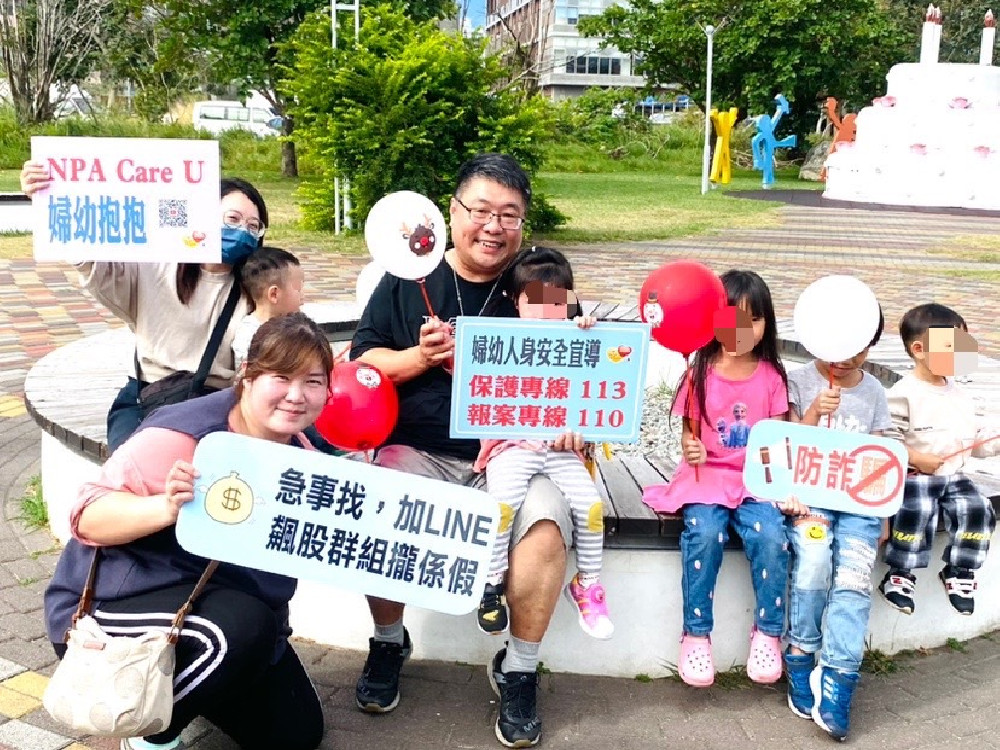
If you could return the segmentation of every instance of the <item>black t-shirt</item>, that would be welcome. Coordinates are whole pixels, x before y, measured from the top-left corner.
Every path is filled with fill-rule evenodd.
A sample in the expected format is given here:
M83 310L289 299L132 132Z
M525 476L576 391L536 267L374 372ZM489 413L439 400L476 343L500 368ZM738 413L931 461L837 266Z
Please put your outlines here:
M400 444L470 460L479 454L480 440L452 439L449 434L452 376L441 367L434 367L419 376L397 386L399 401L399 416L397 425L385 444ZM418 345L419 331L429 314L419 283L401 279L386 273L376 287L361 318L352 342L351 358L356 359L372 348L386 348L399 351ZM427 293L437 318L452 323L461 314L477 316L489 297L490 305L485 312L498 317L514 317L514 306L501 296L500 285L493 282L473 283L458 277L444 260L425 280ZM461 293L461 307L456 292L456 279Z

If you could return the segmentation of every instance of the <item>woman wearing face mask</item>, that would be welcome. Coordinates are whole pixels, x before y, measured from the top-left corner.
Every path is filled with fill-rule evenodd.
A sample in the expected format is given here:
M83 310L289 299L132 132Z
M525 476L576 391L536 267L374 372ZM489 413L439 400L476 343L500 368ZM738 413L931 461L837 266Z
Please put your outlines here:
M226 178L221 181L222 211L222 264L202 264L103 262L76 263L82 285L100 302L128 325L135 334L138 371L132 374L110 407L107 420L107 440L109 452L113 451L135 431L141 420L139 393L142 387L180 371L196 372L216 322L221 314L234 283L238 283L237 267L262 243L268 220L265 202L255 187L242 179ZM247 300L241 295L210 368L205 389L218 390L231 384L235 373L231 344L239 321L247 314ZM37 162L26 162L21 173L21 188L29 196L48 187L50 180L45 165Z

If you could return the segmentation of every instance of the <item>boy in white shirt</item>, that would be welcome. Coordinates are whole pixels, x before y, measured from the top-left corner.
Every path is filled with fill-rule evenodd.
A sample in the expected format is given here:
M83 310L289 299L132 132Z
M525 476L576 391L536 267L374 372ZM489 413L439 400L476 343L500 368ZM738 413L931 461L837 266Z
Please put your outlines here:
M304 273L297 258L291 253L276 247L264 246L254 251L247 259L240 272L241 283L253 302L253 309L239 323L232 345L237 376L246 357L253 336L262 323L273 317L299 311L304 301Z
M902 432L911 467L917 472L907 477L903 504L893 520L893 530L886 545L885 560L890 568L878 588L890 605L908 615L914 611L915 569L928 567L939 512L943 517L949 538L943 557L946 566L938 573L954 610L968 616L974 612L975 572L984 563L997 520L991 503L962 471L966 455L985 456L1000 453L1000 441L988 439L996 436L996 429L987 432L970 396L948 378L957 372L972 372L977 349L962 316L947 307L933 303L914 307L901 318L900 334L907 352L914 361L914 370L888 390L888 401L895 426Z

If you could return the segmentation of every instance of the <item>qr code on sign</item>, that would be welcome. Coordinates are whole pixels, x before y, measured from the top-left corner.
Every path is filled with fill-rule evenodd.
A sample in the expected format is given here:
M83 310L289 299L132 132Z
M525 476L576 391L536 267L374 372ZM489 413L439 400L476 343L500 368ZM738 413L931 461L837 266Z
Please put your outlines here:
M187 228L188 224L187 204L186 200L169 199L169 200L159 200L159 228Z

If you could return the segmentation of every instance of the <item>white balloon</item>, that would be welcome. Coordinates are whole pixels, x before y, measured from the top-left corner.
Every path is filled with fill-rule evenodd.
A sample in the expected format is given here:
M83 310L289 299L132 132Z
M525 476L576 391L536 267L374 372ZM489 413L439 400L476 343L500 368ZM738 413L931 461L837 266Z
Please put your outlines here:
M385 270L375 262L369 262L359 273L356 283L356 301L358 306L362 309L366 307L369 300L379 282L385 274Z
M372 259L388 272L398 277L413 280L423 279L440 264L447 245L447 230L444 218L437 206L425 196L409 191L399 191L385 196L374 205L368 215L365 226L365 239Z
M793 320L796 336L805 349L815 358L828 362L839 362L852 358L868 347L877 330L880 312L878 300L869 287L857 278L851 276L831 275L819 279L806 288L799 297L794 307Z

